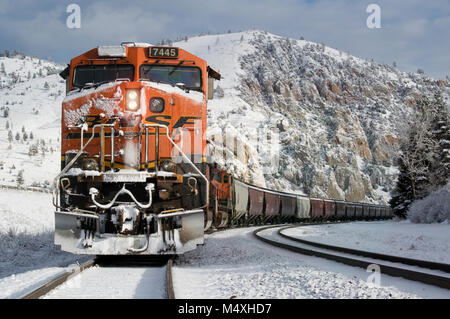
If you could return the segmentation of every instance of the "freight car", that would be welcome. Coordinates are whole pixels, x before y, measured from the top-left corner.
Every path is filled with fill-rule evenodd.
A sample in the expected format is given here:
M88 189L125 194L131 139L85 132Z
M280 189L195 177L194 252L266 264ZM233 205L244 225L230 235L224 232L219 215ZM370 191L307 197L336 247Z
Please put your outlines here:
M272 190L249 184L233 177L224 170L219 168L215 165L208 165L212 182L210 188L211 202L216 203L213 208L215 217L214 224L215 228L258 225L278 223L285 223L344 220L371 220L393 218L392 209L388 206L326 199L312 198L302 195Z

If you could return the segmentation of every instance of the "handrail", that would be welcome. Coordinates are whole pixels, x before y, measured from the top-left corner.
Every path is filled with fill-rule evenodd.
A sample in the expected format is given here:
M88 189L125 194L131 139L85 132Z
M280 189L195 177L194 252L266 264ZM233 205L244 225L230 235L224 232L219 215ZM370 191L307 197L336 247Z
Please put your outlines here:
M95 128L101 127L103 131L103 127L114 127L114 124L95 124L92 128L92 132L91 136L87 142L83 146L83 132L85 129L85 123L79 126L75 126L81 129L81 145L80 149L73 159L67 164L55 178L53 184L54 189L53 190L53 201L52 199L53 205L58 209L62 208L59 206L58 199L59 190L58 186L60 177L66 173L73 165L79 157L80 157L84 150L89 144L95 136ZM114 156L114 154L111 155Z
M202 177L206 184L206 201L205 205L204 205L199 208L205 208L207 209L209 205L209 182L205 175L204 175L186 155L182 150L173 140L170 136L169 134L169 130L168 126L154 123L155 124L143 124L144 127L161 127L166 129L166 135L168 139L173 145L180 153L185 160L191 165L198 174ZM148 152L148 146L146 146L146 152Z

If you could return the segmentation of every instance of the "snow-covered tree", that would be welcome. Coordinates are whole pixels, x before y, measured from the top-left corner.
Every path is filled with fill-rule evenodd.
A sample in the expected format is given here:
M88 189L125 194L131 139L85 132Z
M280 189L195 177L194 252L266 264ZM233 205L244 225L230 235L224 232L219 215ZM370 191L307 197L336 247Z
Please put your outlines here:
M434 96L434 100L432 102L432 108L433 114L431 130L435 141L437 145L437 148L432 162L430 168L431 174L430 178L433 185L433 189L437 189L447 184L450 178L450 122L448 110L449 110L449 106L444 100L440 91L437 91Z
M15 138L18 142L20 140L20 136L19 132L17 132Z
M38 146L37 144L33 144L29 146L28 154L30 157L35 155L38 154Z
M16 182L17 182L18 186L20 186L24 184L23 170L20 170L18 174Z
M403 123L405 127L400 146L400 155L398 159L399 175L396 186L392 194L392 198L390 204L396 214L405 218L408 206L414 201L423 198L431 192L430 167L435 155L437 144L433 137L431 129L433 117L432 104L428 98L424 97L417 101L414 112L410 121Z
M11 130L9 130L8 135L8 141L11 143L13 140L13 134Z

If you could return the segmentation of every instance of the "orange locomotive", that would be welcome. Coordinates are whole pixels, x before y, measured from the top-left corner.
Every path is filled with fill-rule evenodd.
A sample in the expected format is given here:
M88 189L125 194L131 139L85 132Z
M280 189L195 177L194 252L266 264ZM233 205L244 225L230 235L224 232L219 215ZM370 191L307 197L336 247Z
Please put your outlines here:
M61 245L63 250L86 254L149 254L180 253L193 249L203 242L204 228L209 228L212 218L209 202L210 187L206 169L206 118L208 97L212 97L213 79L220 80L220 75L208 66L205 61L179 48L171 47L157 47L146 44L132 43L123 43L119 46L104 46L93 49L71 60L70 65L60 74L66 81L67 96L62 103L61 172L55 179L54 203L56 207L55 218L55 243Z

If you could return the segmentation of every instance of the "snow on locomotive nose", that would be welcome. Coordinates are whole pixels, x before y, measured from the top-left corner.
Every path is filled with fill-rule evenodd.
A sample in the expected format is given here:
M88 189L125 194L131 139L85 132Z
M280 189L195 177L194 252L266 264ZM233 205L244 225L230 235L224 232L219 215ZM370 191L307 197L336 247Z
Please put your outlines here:
M63 250L85 254L150 254L183 253L203 243L204 226L211 223L206 218L209 205L209 182L206 176L206 117L208 93L212 92L212 78L220 79L220 75L207 66L205 61L181 49L172 47L157 47L140 43L124 43L119 46L106 46L95 48L73 59L61 75L66 81L67 94L62 104L61 149L61 172L55 179L54 203L55 207L55 243L61 245Z

